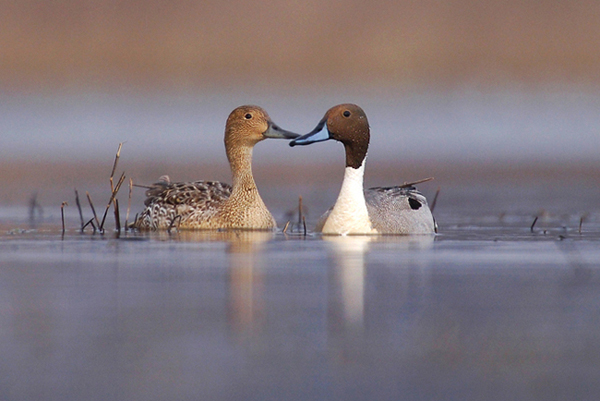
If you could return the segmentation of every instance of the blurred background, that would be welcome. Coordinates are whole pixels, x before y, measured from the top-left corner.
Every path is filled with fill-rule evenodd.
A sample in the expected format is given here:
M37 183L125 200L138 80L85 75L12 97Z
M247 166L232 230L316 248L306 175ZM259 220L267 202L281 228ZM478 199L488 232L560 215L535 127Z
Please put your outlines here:
M105 188L118 144L124 142L119 166L137 183L148 183L167 173L174 180L216 179L231 181L222 143L225 120L232 109L247 102L263 106L280 126L301 133L311 130L329 107L342 102L359 103L367 112L372 131L367 178L367 185L397 184L432 176L437 177L426 190L461 185L578 181L597 186L600 180L600 3L593 0L573 2L539 0L369 1L204 1L110 0L12 1L0 0L0 173L3 178L0 206L23 204L36 192L41 202L52 204L72 198L72 189ZM337 193L344 165L341 145L330 142L291 150L284 141L268 140L256 147L254 169L259 187L285 188L291 198L325 188Z

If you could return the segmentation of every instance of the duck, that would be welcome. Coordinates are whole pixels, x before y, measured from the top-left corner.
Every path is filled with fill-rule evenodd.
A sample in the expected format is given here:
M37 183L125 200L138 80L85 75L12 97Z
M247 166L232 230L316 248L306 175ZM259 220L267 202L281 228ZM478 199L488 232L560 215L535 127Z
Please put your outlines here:
M414 185L427 180L396 186L371 188L364 190L364 172L370 138L370 129L366 114L362 108L355 104L346 103L334 106L327 111L314 130L289 142L289 146L307 145L318 142L333 140L340 142L345 146L346 164L342 186L334 206L322 215L315 228L316 232L335 235L406 234L434 234L437 226L425 196L418 191Z
M294 139L299 135L281 128L273 122L265 110L256 105L244 105L233 110L227 118L224 139L225 148L233 179L232 185L216 181L172 182L168 176L161 177L158 182L146 188L145 208L133 222L132 227L141 231L170 229L174 227L178 229L201 230L243 229L250 230L275 230L277 226L274 218L265 205L260 195L252 173L252 156L254 145L267 138Z

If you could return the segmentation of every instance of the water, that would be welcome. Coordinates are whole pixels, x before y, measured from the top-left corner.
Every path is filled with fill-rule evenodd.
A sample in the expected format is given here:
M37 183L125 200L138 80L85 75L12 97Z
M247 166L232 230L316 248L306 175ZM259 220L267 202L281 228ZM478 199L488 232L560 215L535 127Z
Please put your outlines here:
M600 213L598 175L580 160L598 161L597 94L589 93L538 92L534 94L509 92L496 94L431 93L389 102L377 96L332 98L272 97L134 98L123 96L13 97L6 102L0 145L4 180L0 195L0 400L93 400L365 400L596 400L600 395ZM373 134L366 177L369 185L388 185L435 175L437 180L420 186L431 201L439 184L441 190L435 213L440 228L438 236L330 237L299 233L297 225L289 233L114 233L111 210L106 234L80 233L72 188L79 188L86 220L92 217L83 195L89 189L101 214L109 196L107 178L118 142L126 141L119 166L138 183L148 183L166 173L179 180L184 173L169 163L199 159L222 167L223 172L207 177L186 171L186 179L229 177L221 141L224 119L231 108L243 103L262 103L281 126L303 132L312 128L329 106L349 99L367 108ZM342 175L342 149L334 143L296 151L278 140L257 145L255 171L262 197L281 225L295 216L296 197L302 194L310 228L335 198ZM134 191L132 212L140 212L143 190ZM506 161L538 161L535 172ZM66 233L61 231L60 204L66 199ZM312 165L323 160L340 163L338 170ZM46 160L32 166L15 161L42 156ZM44 165L45 161L65 160L73 165ZM121 209L127 204L126 190L119 193ZM488 160L502 166L499 171L489 167Z
M503 188L504 198L492 189L477 189L468 198L488 200L465 213L460 191L447 191L436 212L441 230L436 237L322 237L309 233L209 233L107 234L77 233L77 218L68 217L66 234L62 235L58 218L48 218L35 229L28 229L24 212L21 220L6 217L16 210L4 211L0 242L0 351L3 360L0 378L0 397L5 400L32 399L104 399L351 400L375 399L530 400L596 399L600 393L600 295L600 215L595 202L568 203L569 195L557 196L531 229L536 211L522 191Z

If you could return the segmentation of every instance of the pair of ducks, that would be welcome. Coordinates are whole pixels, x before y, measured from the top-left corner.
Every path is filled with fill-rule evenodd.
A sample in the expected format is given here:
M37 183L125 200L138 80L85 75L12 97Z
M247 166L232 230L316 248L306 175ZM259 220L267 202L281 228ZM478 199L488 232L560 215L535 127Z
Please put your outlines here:
M205 181L171 183L168 177L164 176L147 190L144 210L134 222L132 227L142 230L167 229L174 226L184 229L235 229L268 230L276 229L276 221L266 207L258 192L251 170L252 153L254 145L266 138L278 138L293 139L289 146L306 145L331 139L341 142L344 146L346 155L346 165L343 183L335 205L320 218L315 231L325 234L345 235L350 234L427 234L435 232L435 222L424 196L410 184L393 187L380 187L363 190L363 177L370 135L369 126L365 112L355 104L340 104L329 109L313 131L302 136L282 129L272 122L267 113L259 106L241 106L232 111L227 120L224 139L227 157L232 171L233 186L221 182Z

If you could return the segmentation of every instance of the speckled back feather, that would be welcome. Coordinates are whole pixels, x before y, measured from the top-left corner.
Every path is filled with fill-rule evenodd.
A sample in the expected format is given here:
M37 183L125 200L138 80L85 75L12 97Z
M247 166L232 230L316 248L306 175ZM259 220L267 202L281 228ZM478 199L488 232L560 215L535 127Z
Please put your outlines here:
M203 181L172 183L161 180L150 187L146 192L145 209L134 224L135 228L146 230L166 229L173 225L188 225L191 220L200 221L207 221L216 214L223 202L229 198L233 188L228 184L216 181Z

